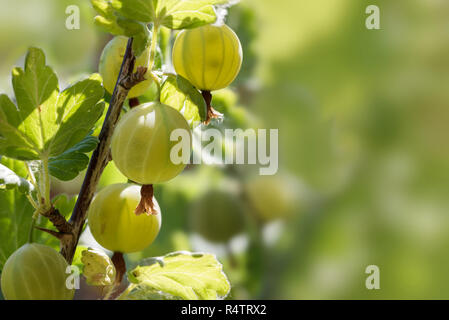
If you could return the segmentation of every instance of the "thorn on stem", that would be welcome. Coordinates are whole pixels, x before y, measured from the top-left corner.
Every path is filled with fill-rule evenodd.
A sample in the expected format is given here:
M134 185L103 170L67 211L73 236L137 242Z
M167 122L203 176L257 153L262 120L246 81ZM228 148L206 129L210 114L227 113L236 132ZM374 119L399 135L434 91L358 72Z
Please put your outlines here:
M35 229L37 229L41 231L45 232L55 237L60 240L67 236L70 236L70 234L66 233L59 232L35 226Z

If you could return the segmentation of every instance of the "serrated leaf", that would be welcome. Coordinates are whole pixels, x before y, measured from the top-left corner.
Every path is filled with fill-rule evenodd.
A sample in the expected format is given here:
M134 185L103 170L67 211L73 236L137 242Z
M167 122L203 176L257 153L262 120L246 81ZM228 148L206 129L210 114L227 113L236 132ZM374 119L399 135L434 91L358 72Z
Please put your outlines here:
M207 115L207 107L203 97L198 90L185 79L179 75L177 76L168 76L161 89L161 102L170 106L176 109L182 113L192 128L196 127L201 122L205 120Z
M156 294L167 298L191 300L210 300L223 298L230 292L230 285L226 276L222 270L222 266L217 260L215 256L211 254L180 252L176 252L156 259L146 260L151 264L137 267L128 274L128 277L135 289L129 294L130 298L141 297L150 297Z
M79 142L88 134L103 111L104 104L98 102L102 97L104 92L101 82L101 77L96 73L86 80L81 81L66 89L60 93L57 78L52 69L46 65L44 53L40 49L30 48L27 54L25 62L25 69L17 68L13 69L13 86L18 107L5 95L0 96L0 154L20 160L37 160L59 155Z
M217 19L216 14L214 9L214 5L221 5L230 2L226 0L111 0L113 8L122 15L130 19L134 19L146 23L152 22L158 25L162 25L168 28L177 30L182 29L193 28L208 24L214 23Z
M63 91L59 97L59 104L65 107L58 110L60 119L56 119L56 123L57 131L53 138L49 144L50 152L50 156L55 156L61 154L81 141L86 137L102 114L104 109L104 102L98 102L103 96L104 92L102 86L102 79L98 74L94 74L89 78L79 82Z
M85 139L59 156L50 158L49 163L49 170L51 175L63 181L69 181L77 177L80 172L84 170L87 166L89 161L89 157L85 153L93 151L96 147L98 143L98 138L91 136L87 136Z
M3 189L11 189L16 188L19 192L27 194L31 193L35 189L31 182L24 178L26 175L26 171L24 163L17 160L10 159L5 157L1 157L0 162L0 191Z

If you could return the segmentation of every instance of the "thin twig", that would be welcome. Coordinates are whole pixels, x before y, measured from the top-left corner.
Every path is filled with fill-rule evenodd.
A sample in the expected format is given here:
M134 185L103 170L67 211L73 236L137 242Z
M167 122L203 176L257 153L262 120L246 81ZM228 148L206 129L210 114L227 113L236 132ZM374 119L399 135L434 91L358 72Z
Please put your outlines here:
M41 212L41 216L42 215L48 219L60 233L69 234L71 234L73 229L72 226L59 211L53 207L51 207L48 211L44 212Z
M133 40L131 37L128 42L118 79L111 99L110 104L99 138L99 143L92 156L84 179L83 184L69 222L72 226L72 233L70 237L63 238L61 242L61 253L69 263L71 263L82 231L87 217L87 211L92 200L102 173L109 160L110 147L113 131L118 121L124 102L127 97L129 91L132 87L145 79L146 68L139 67L135 74L133 71L136 59L132 51L132 46Z

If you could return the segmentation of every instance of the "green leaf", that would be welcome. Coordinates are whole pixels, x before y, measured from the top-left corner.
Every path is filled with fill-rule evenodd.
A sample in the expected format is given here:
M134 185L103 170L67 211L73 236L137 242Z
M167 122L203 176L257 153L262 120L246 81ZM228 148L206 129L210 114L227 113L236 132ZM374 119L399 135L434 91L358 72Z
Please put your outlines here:
M159 0L111 0L110 2L113 8L125 17L146 23L154 22L156 17L156 10Z
M137 20L146 23L152 22L158 25L162 25L168 28L177 30L182 29L193 28L208 24L214 23L217 19L214 7L214 5L220 5L227 4L229 0L110 0L114 9L127 18Z
M57 78L52 69L46 65L44 53L40 49L30 48L25 61L25 69L17 68L13 69L13 86L18 107L5 95L0 95L0 154L20 160L37 160L60 155L83 139L89 132L102 113L104 105L97 102L103 97L103 91L101 77L97 74L68 88L60 93Z
M99 15L95 17L95 23L106 31L114 35L124 35L125 31L119 25L117 22L117 17L111 4L109 0L91 0L93 8L97 11Z
M14 189L0 192L0 272L3 267L5 262L12 253L27 242L28 232L30 228L34 209L29 202L25 195Z
M24 178L27 175L24 163L17 160L10 159L5 157L1 157L0 162L0 191L3 189L11 189L15 188L22 193L29 194L34 190L34 186L30 182Z
M205 300L222 299L230 292L230 284L226 276L222 270L222 266L217 260L215 256L211 254L180 252L175 252L159 258L146 259L144 263L150 265L140 266L129 272L128 277L134 288L127 296L131 299L147 297L173 299L198 300Z
M75 206L77 199L78 195L70 197L65 194L60 194L53 198L52 203L55 209L57 209L64 217L68 218L71 214Z
M138 57L142 54L145 49L149 47L151 43L150 38L151 40L151 34L147 27L145 23L137 22L133 20L121 17L117 18L117 23L123 28L124 32L123 34L128 37L133 37L134 41L133 42L133 50L136 57Z
M157 19L160 21L162 25L168 28L177 30L194 28L213 23L215 22L217 18L213 5L225 4L229 1L213 0L169 0L167 1L160 1L160 5L158 8L158 15Z
M77 177L80 172L84 170L87 166L89 162L89 157L85 154L92 151L96 148L98 142L98 138L89 135L82 141L59 156L50 158L49 163L49 170L51 175L63 181L69 181Z
M134 38L133 47L135 55L138 56L150 45L150 35L146 24L138 21L133 17L127 18L119 14L112 6L111 1L103 0L91 0L92 5L98 14L95 18L95 23L105 31L117 36L122 35Z
M201 122L205 120L207 115L207 107L203 97L199 91L189 83L189 81L178 75L177 77L173 76L169 76L162 86L161 93L161 102L170 106L176 109L182 113L192 128L196 127Z

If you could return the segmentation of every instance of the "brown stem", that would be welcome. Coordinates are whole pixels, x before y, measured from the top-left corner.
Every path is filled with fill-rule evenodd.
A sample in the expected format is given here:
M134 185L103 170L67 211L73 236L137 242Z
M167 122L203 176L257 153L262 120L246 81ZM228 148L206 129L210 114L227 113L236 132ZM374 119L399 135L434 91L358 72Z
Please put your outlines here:
M138 215L145 213L148 215L157 215L158 213L154 206L153 200L154 192L153 185L143 185L141 188L141 199L138 205L135 210L135 214Z
M65 217L60 214L59 210L58 210L53 207L51 207L51 209L47 212L41 214L51 221L54 226L60 233L64 234L68 234L72 233L72 226L65 218Z
M133 71L136 59L132 51L133 38L129 38L128 42L118 79L111 99L110 104L99 138L99 142L90 160L89 165L76 204L69 221L73 228L71 236L63 239L61 242L61 253L65 258L69 264L71 264L79 239L85 223L88 208L92 200L102 173L109 160L110 146L113 131L117 123L125 100L129 91L132 87L140 82L145 80L144 76L147 68L138 67L134 74Z
M211 105L212 99L212 95L210 91L204 90L202 91L201 92L203 97L206 103L207 107L207 117L205 121L204 120L204 124L208 125L210 123L211 119L221 118L222 116L222 114L216 111Z
M124 276L126 272L126 264L122 253L120 252L114 252L113 256L112 256L111 260L113 263L116 270L116 274L115 285L119 286L122 281Z

